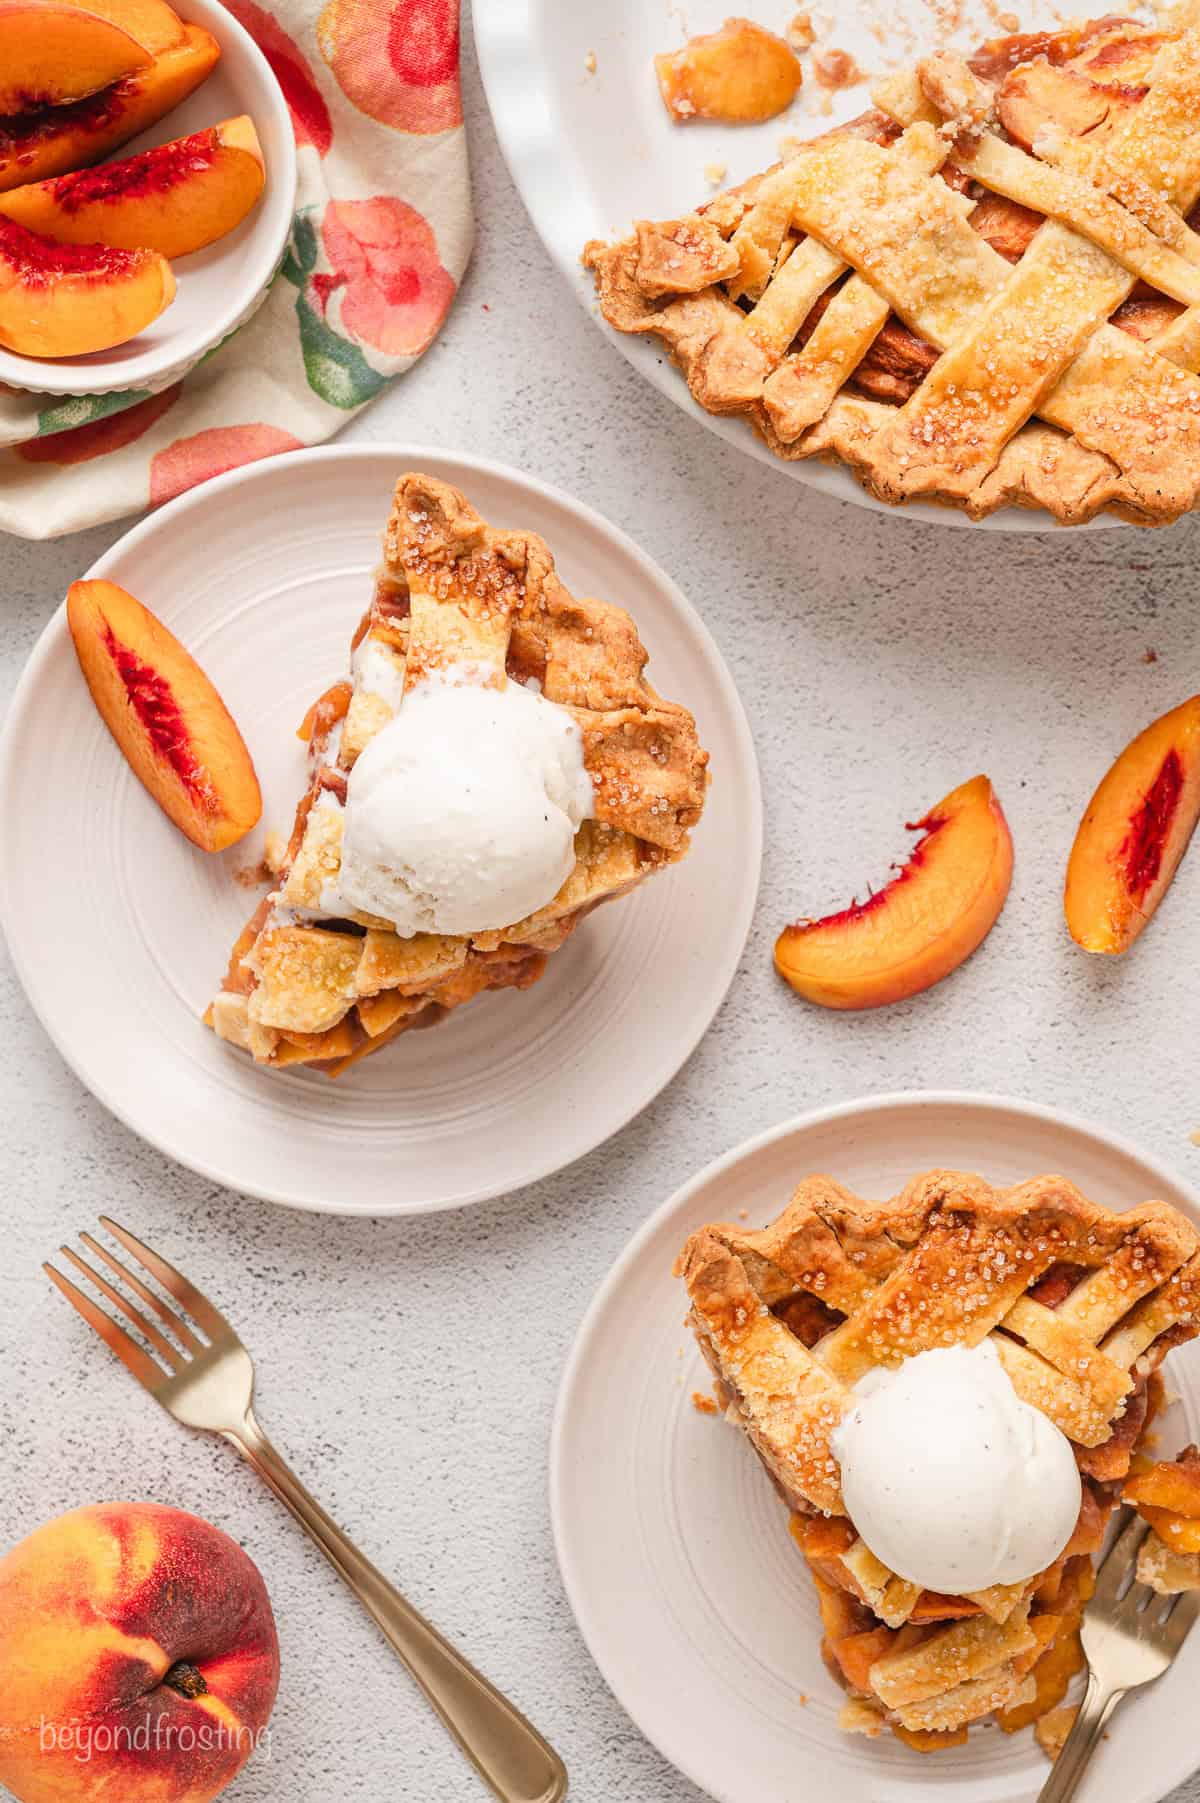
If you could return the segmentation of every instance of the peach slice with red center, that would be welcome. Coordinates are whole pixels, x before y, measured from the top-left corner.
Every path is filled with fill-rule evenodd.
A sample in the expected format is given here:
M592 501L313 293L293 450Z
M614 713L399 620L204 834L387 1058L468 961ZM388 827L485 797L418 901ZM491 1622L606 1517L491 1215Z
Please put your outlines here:
M1118 954L1128 949L1147 925L1167 890L1200 817L1200 696L1196 696L1151 724L1120 755L1098 787L1079 826L1068 865L1064 901L1067 924L1075 941L1091 953Z
M148 67L125 78L85 100L0 119L0 192L51 177L95 162L146 129L181 102L205 79L221 56L217 40L200 26L184 25L181 39L156 55Z
M98 710L138 779L171 820L198 846L211 852L225 849L244 837L261 818L261 793L251 758L239 731L213 684L171 632L142 604L114 583L93 579L73 582L66 601L68 622L81 667Z
M10 116L46 106L58 106L83 99L144 68L153 60L145 47L117 23L78 7L49 0L0 0L0 116Z
M800 922L783 930L775 947L775 965L793 988L807 999L832 1009L861 1011L914 996L951 973L982 943L998 917L1010 888L1013 862L1012 840L1005 816L989 780L980 775L956 789L909 830L923 833L908 861L891 882L867 899L825 919Z
M716 120L725 123L755 123L770 119L790 106L803 81L800 63L790 45L773 33L745 18L731 18L717 31L693 38L677 52L655 56L655 67L662 99L673 119L680 123L695 119Z
M20 355L41 358L61 358L97 352L128 342L160 315L175 296L175 280L167 260L150 250L118 250L100 245L60 245L8 219L0 218L0 345Z
M121 249L146 248L170 259L190 254L232 231L257 203L264 186L263 156L254 125L244 115L119 161L0 193L0 214L64 244L98 243Z

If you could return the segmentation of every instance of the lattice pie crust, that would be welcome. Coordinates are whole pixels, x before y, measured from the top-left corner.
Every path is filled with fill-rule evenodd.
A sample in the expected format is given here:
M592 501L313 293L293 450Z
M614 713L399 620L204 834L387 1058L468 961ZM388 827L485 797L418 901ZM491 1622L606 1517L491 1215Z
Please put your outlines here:
M797 148L784 163L674 220L639 223L629 239L585 247L606 318L622 332L657 334L670 348L698 402L712 413L744 415L782 458L826 457L849 465L874 495L892 504L923 496L963 507L978 518L1009 502L1044 508L1065 524L1084 521L1106 507L1141 523L1163 523L1196 506L1200 487L1200 239L1186 221L1200 194L1200 26L1167 33L1113 18L984 46L970 62L942 52L879 84L874 113Z

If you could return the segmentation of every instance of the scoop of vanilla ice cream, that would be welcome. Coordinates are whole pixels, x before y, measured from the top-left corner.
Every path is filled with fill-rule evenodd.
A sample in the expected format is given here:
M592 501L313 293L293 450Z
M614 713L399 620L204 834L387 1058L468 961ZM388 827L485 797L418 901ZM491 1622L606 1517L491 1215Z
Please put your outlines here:
M991 1342L971 1348L953 1347L919 1353L894 1370L873 1370L856 1387L856 1403L832 1435L846 1510L866 1546L896 1574L925 1588L955 1596L1030 1578L1054 1563L1073 1533L1081 1504L1081 1482L1070 1442L1048 1418L1018 1397Z
M345 906L389 920L404 937L425 931L461 935L514 924L552 900L574 865L574 833L594 808L593 786L584 765L582 735L570 712L517 683L487 688L451 669L415 684L392 719L363 749L348 777L338 889Z

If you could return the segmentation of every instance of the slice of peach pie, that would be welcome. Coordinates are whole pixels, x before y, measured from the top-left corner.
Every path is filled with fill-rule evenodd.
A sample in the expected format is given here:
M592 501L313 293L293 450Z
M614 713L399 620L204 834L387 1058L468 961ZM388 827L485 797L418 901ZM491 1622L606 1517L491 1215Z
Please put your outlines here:
M1050 1752L1061 1742L1063 1697L1084 1660L1078 1630L1108 1518L1125 1496L1153 1522L1143 1576L1164 1590L1200 1583L1200 1454L1191 1448L1176 1465L1151 1465L1141 1454L1163 1394L1157 1367L1168 1349L1200 1332L1200 1235L1181 1214L1160 1201L1115 1214L1053 1175L999 1191L972 1175L933 1170L886 1203L866 1202L824 1176L806 1179L776 1223L760 1232L713 1224L691 1236L676 1266L691 1295L691 1322L729 1419L742 1428L783 1498L818 1594L826 1664L849 1695L839 1720L847 1731L893 1734L922 1753L965 1742L969 1724L992 1717L1007 1733L1034 1724Z
M573 597L557 578L551 553L534 533L494 529L453 488L418 473L399 481L372 602L353 640L350 675L319 698L300 729L310 749L310 776L273 892L265 898L236 942L224 982L205 1018L220 1036L268 1066L312 1063L335 1075L413 1026L429 1024L486 990L529 986L587 913L683 857L705 801L708 762L688 709L659 697L643 677L647 656L630 616L616 605Z

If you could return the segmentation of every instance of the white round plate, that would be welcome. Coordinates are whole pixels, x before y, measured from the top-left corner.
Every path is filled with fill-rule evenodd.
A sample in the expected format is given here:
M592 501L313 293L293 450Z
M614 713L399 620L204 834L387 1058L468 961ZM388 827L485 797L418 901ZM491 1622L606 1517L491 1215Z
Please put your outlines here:
M1011 506L974 523L959 509L920 501L893 509L869 496L849 470L814 459L790 462L773 456L749 425L737 418L712 416L694 403L685 381L656 339L613 332L600 318L591 274L579 262L586 241L623 236L635 218L670 218L715 193L704 173L710 165L727 166L722 186L739 182L777 162L781 137L810 137L869 108L870 81L833 95L828 114L805 57L805 85L789 113L758 127L730 127L704 122L673 125L658 93L653 55L676 49L691 35L717 29L732 10L729 0L569 0L487 0L472 12L483 82L502 150L537 231L578 298L630 362L652 383L713 432L774 469L835 497L899 517L980 530L1055 531L1055 522L1044 514ZM872 76L950 44L968 50L1001 32L994 0L964 0L953 8L918 0L842 0L842 4L808 8L821 43L847 50ZM1062 21L1054 0L1020 0L1020 30L1052 29ZM758 22L782 33L797 7L789 0L773 0L772 7L752 9ZM1103 514L1090 525L1105 528L1122 523ZM953 14L957 27L948 38L939 25Z
M43 1024L76 1074L121 1120L173 1158L224 1185L288 1205L336 1213L405 1214L444 1209L502 1193L562 1167L610 1137L667 1084L708 1027L734 974L754 909L761 862L761 791L749 728L730 675L700 619L663 572L615 528L569 497L502 466L419 447L317 449L256 464L203 485L135 527L88 572L120 583L163 618L210 674L245 734L265 793L261 829L221 857L198 852L167 820L130 772L89 699L60 608L21 677L0 750L0 910L17 970ZM544 534L568 586L628 605L651 654L650 677L661 692L690 705L712 759L712 789L688 859L585 921L532 989L483 996L430 1030L413 1032L335 1081L303 1068L269 1072L218 1040L199 1020L260 891L239 885L236 874L257 862L267 828L288 834L307 776L296 729L310 702L347 669L350 636L367 604L395 479L409 468L458 484L488 520Z
M1099 1203L1120 1208L1158 1197L1200 1219L1198 1199L1173 1176L1118 1138L1033 1104L971 1095L901 1094L852 1103L800 1117L733 1150L689 1181L638 1233L600 1289L579 1334L561 1385L552 1443L551 1498L558 1555L568 1595L589 1649L620 1702L663 1755L720 1803L926 1803L931 1793L963 1803L1033 1803L1050 1770L1031 1735L979 1728L964 1747L922 1757L889 1736L873 1741L841 1734L835 1723L844 1695L823 1666L815 1595L777 1494L740 1433L693 1407L692 1392L711 1392L711 1376L682 1321L688 1304L671 1266L691 1232L707 1222L745 1217L756 1226L776 1217L803 1176L826 1172L867 1197L889 1197L924 1168L974 1169L1001 1186L1044 1172L1062 1172ZM1155 1803L1200 1763L1200 1730L1187 1708L1200 1676L1200 1632L1165 1679L1122 1706L1084 1787L1089 1797ZM1196 1436L1200 1415L1200 1351L1194 1343L1169 1355L1169 1388L1182 1393L1162 1432L1170 1449Z
M50 395L83 395L142 389L157 392L179 379L209 351L252 315L264 298L286 249L291 229L297 182L295 141L290 116L276 77L251 37L218 0L180 0L176 9L184 20L206 28L221 44L222 56L212 73L188 98L141 135L113 151L105 161L116 161L244 113L251 115L262 146L266 176L264 191L255 208L234 231L202 250L172 262L178 288L173 302L150 326L124 345L90 355L51 360L29 358L0 349L0 383Z

